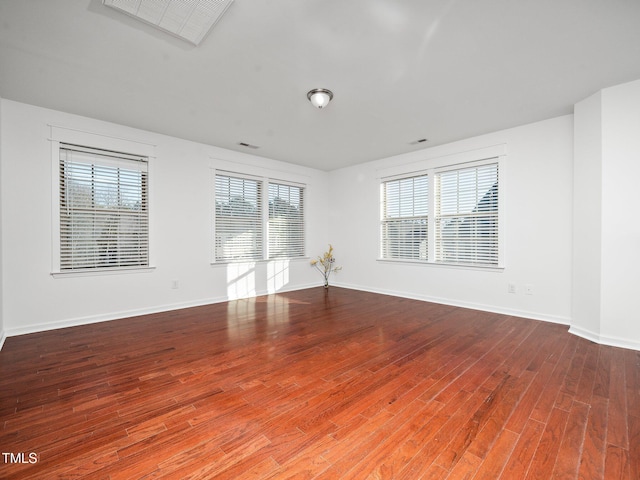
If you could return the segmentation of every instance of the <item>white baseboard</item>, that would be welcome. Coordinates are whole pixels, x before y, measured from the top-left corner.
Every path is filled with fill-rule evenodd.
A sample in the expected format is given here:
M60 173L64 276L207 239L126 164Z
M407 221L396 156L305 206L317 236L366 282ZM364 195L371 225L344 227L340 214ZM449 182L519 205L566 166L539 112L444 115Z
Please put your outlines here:
M365 287L357 285L341 284L336 283L335 286L356 290L424 301L478 310L536 320L544 321L569 326L569 333L576 335L598 344L640 351L640 343L626 339L601 335L571 324L572 319L568 317L542 314L532 312L513 309L499 308L490 305L478 304L470 302L463 302L442 298L425 295L418 295L388 290Z
M599 335L595 333L585 329L572 325L569 330L569 332L575 335L586 339L595 343L602 343Z
M427 295L413 294L402 292L383 289L378 289L356 285L344 284L340 284L336 283L335 286L356 290L387 295L404 298L435 303L495 313L542 321L570 326L571 320L569 317L541 314L534 312L497 307L492 305L474 303L472 302L463 302L446 298L436 297Z
M585 329L571 325L571 319L566 317L542 314L514 309L500 308L490 305L466 302L425 295L409 294L403 292L335 282L331 285L343 288L380 294L477 310L560 324L570 326L568 332L599 344L635 350L640 351L640 343L619 338L603 336ZM162 305L154 307L116 312L103 315L88 316L55 322L32 325L26 327L12 328L0 331L0 351L8 337L102 322L137 316L176 310L213 304L239 299L226 296L208 298L195 301ZM314 283L273 292L263 291L251 296L241 298L249 298L276 293L282 293L316 287L321 285Z
M616 347L640 351L640 342L634 341L630 341L627 339L620 339L622 338L604 336L583 328L572 325L569 330L569 332L575 335L599 344Z
M253 295L244 297L233 297L225 296L202 299L194 301L170 304L166 304L153 307L114 312L108 314L88 316L53 322L30 325L25 327L11 328L2 333L2 342L7 337L15 336L65 328L86 325L108 321L150 314L159 313L207 305L245 298L251 298L270 294L283 293L321 286L315 282L314 284L299 285L292 288L284 289L275 292L263 291L257 292Z

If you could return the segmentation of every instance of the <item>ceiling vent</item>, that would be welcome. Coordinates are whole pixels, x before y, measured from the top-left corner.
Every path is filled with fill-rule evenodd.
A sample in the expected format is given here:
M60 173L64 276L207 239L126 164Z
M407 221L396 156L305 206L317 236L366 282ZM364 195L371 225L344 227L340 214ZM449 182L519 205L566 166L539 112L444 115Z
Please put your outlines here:
M233 0L103 0L103 4L141 20L162 30L185 40L198 46L209 31L225 12Z
M244 142L238 142L238 145L241 146L253 149L257 149L260 147L255 145L254 145Z

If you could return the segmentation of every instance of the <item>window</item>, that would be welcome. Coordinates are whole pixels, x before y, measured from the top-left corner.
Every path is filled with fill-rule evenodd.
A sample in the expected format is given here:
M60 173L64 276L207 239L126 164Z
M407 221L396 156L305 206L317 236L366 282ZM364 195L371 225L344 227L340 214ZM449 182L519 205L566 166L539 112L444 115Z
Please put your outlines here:
M304 214L303 187L274 183L269 183L269 210L268 233L268 258L295 257L304 257Z
M59 190L60 194L59 235L60 254L59 271L66 272L120 268L149 267L149 226L147 194L147 158L60 143L59 156Z
M483 265L498 265L498 167L496 163L477 167L459 169L437 173L435 177L437 193L436 198L436 261L444 263Z
M419 261L431 263L479 266L499 266L499 190L498 163L494 159L465 166L449 167L428 170L417 175L383 181L381 187L382 204L381 223L381 255L382 259Z
M303 257L305 253L304 218L304 187L280 182L271 181L267 178L254 178L233 173L218 172L215 176L215 212L214 216L215 242L214 262L224 262ZM267 199L265 204L263 199L265 190Z
M263 255L262 210L262 183L252 179L235 177L224 175L216 175L215 186L215 261L252 260L262 259Z
M382 254L383 258L394 259L428 259L428 225L429 187L427 175L383 182Z

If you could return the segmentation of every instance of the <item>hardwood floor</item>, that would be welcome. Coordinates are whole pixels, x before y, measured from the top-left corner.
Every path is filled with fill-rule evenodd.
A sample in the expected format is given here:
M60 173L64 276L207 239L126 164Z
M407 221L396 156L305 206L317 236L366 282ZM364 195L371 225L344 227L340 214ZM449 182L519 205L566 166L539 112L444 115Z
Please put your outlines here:
M1 478L31 478L136 479L140 478L299 479L631 479L640 479L640 352L597 345L568 333L565 326L332 287L328 292L320 288L9 338L0 354Z

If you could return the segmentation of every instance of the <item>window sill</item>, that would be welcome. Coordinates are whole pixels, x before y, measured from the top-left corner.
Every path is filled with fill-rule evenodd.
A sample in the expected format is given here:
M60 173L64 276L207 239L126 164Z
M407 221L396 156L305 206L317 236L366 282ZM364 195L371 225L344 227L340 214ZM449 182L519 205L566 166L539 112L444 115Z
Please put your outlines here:
M267 264L273 262L280 262L284 261L291 262L310 262L310 257L306 256L304 257L284 257L269 259L252 260L250 259L228 260L224 261L215 261L210 263L211 267L216 267L232 265L253 264Z
M148 267L131 267L107 268L95 269L77 270L58 272L52 272L51 275L54 278L64 278L81 277L128 274L149 273L155 270L156 267L150 266Z
M376 262L384 263L408 265L447 268L465 270L500 272L504 271L505 267L500 265L491 265L461 264L452 264L431 262L416 260L388 259L378 258Z

